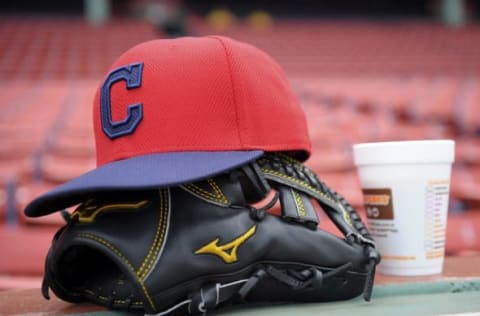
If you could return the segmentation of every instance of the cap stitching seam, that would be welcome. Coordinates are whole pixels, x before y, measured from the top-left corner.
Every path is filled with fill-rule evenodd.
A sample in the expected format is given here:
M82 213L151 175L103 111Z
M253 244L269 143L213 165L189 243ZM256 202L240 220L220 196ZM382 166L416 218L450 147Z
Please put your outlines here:
M239 141L242 146L244 145L242 137L240 130L240 125L237 105L237 100L236 96L237 96L233 78L232 68L228 52L225 44L221 38L214 36L211 37L219 41L223 48L225 55L228 67L228 70L230 79L231 87L233 94L233 99L235 110L235 115L237 127L237 132Z

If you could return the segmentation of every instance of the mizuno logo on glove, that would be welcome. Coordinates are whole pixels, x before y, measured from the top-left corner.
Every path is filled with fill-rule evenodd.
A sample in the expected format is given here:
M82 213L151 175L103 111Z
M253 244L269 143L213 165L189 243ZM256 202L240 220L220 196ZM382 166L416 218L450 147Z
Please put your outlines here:
M240 236L236 238L232 241L222 245L218 245L219 238L217 238L206 245L197 250L194 254L208 254L215 255L219 257L226 263L233 263L238 261L237 252L238 248L248 239L255 234L256 230L256 224L250 228L250 229Z

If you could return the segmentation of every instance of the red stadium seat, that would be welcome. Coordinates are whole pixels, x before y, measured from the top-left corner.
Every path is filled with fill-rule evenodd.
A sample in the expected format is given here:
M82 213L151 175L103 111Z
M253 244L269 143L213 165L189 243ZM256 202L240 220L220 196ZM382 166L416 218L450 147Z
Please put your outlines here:
M96 164L95 157L70 157L51 153L47 153L41 160L41 173L44 180L57 184L65 182L77 177L95 168Z
M0 274L0 291L12 289L33 289L33 288L37 289L41 287L43 276L23 276L25 275L18 276L4 275Z
M20 275L39 276L43 274L44 270L44 260L51 243L55 229L40 227L34 229L19 227L14 229L0 225L0 251L3 255L0 261L0 275Z
M475 210L470 210L461 214L449 215L447 223L446 250L446 255L453 255L471 251L480 252L480 209Z

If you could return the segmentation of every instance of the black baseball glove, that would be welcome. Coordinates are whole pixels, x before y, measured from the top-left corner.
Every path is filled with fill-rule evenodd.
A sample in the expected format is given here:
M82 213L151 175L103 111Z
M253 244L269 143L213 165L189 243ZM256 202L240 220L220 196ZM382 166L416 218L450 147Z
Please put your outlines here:
M283 154L267 154L258 160L235 170L199 182L173 187L149 189L143 191L101 192L84 202L69 217L68 224L59 230L55 236L46 260L43 294L47 299L49 287L60 298L70 302L91 302L115 309L143 312L160 315L204 313L224 305L254 302L317 302L350 299L363 293L366 300L370 299L375 269L380 257L371 238L356 212L345 200L319 180L314 173L299 162ZM319 228L317 215L312 203L316 201L345 236L340 238ZM268 210L280 201L281 215L273 215Z

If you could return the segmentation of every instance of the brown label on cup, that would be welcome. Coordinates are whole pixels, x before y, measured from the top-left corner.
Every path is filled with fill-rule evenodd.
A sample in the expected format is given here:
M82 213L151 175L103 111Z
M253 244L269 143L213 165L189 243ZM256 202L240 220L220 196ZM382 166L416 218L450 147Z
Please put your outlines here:
M382 189L363 189L364 201L367 217L370 219L389 220L394 219L392 196L391 189L387 188Z

